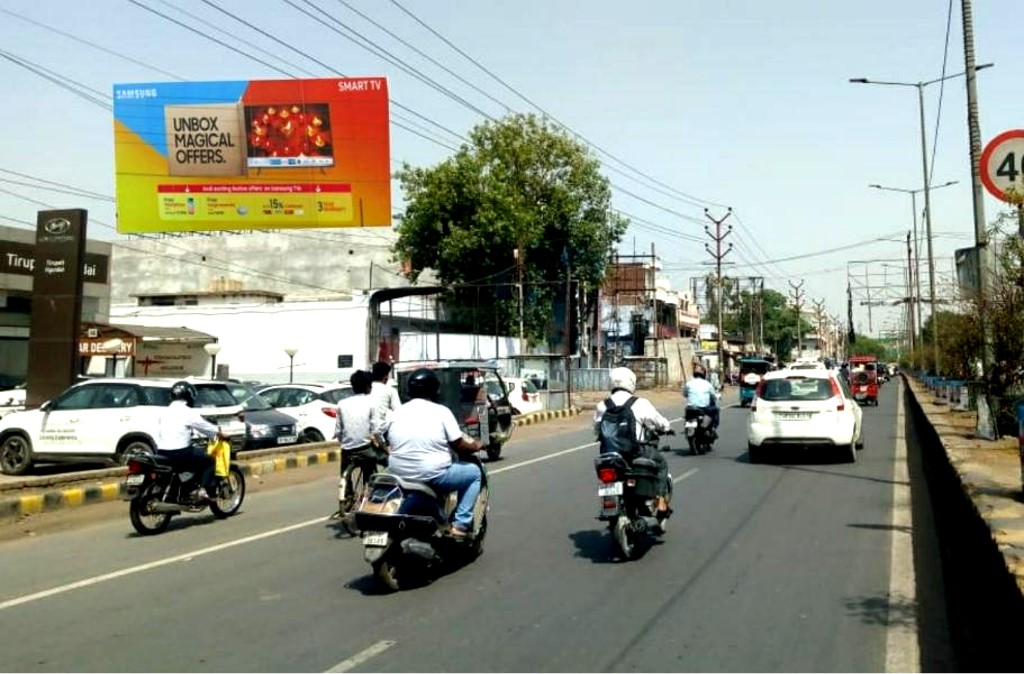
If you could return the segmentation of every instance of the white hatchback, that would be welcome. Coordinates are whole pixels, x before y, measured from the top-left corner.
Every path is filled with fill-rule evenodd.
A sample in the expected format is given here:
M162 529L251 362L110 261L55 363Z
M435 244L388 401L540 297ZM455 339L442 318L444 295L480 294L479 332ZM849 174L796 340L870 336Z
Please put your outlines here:
M295 419L300 442L320 442L335 438L337 419L337 406L338 402L352 395L353 391L350 384L283 384L263 387L258 390L259 395L280 411Z
M502 378L508 390L507 397L512 406L514 415L523 415L541 411L545 408L540 392L531 380L518 378Z
M748 457L751 463L757 463L771 447L822 445L837 448L848 462L856 462L856 449L863 446L862 412L842 380L827 369L787 369L767 373L756 391L748 422Z

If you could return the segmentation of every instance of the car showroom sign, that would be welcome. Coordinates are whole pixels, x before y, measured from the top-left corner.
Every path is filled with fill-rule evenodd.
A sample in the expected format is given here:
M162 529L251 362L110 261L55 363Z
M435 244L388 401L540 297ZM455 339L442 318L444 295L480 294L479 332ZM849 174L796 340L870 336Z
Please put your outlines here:
M995 197L1006 202L1021 204L1024 199L1024 128L1004 132L997 136L984 147L980 160L980 177L987 190Z
M336 78L332 79L162 83L114 85L114 131L118 232L123 233L241 229L276 229L314 227L391 226L391 194L388 87L386 78Z

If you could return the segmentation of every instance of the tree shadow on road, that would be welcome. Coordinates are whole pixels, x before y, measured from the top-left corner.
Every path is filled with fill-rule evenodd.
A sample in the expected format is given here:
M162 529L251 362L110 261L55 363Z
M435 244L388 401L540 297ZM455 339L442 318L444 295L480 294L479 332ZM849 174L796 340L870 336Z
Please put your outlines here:
M908 534L913 533L913 527L908 525L876 524L878 523L850 523L846 526L853 528L891 532L898 532Z
M917 606L915 602L906 597L898 596L891 598L886 595L875 595L846 598L845 603L847 613L852 616L857 617L865 624L882 626L886 627L893 626L912 627L916 625L917 611Z

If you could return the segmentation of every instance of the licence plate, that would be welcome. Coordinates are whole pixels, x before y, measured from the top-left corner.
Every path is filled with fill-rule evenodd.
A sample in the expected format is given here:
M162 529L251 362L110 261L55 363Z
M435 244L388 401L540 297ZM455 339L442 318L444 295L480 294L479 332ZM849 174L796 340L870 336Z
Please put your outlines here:
M615 483L599 486L598 491L598 496L614 496L623 494L623 482L615 482Z
M807 420L811 419L811 413L807 412L780 412L776 414L782 419L791 420Z
M296 435L288 435L286 436L278 436L277 441L278 444L287 444L294 443L298 440Z
M364 546L371 547L385 547L388 543L388 532L371 532L365 534L363 540Z
M140 485L144 482L145 478L145 474L134 474L126 476L125 484L129 486L135 486Z

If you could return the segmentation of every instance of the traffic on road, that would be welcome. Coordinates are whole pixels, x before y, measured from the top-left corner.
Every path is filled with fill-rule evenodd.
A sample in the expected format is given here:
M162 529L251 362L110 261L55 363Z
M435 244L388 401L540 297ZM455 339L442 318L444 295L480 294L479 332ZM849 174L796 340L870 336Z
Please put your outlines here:
M214 526L202 516L173 520L160 538L136 537L123 517L2 544L6 570L0 586L0 610L8 627L0 636L6 668L19 671L175 669L181 671L431 671L686 670L709 671L881 671L893 656L917 651L916 635L896 639L886 597L908 580L890 577L891 559L900 552L892 522L901 408L895 385L883 389L880 407L864 409L863 449L855 465L811 447L793 446L752 465L746 442L750 412L728 393L713 452L694 456L680 433L658 443L673 482L671 527L637 557L625 563L607 524L597 519L594 459L598 452L590 415L520 430L507 457L487 463L491 486L487 547L476 560L395 595L383 590L364 561L363 542L332 518L337 467L308 468L310 481L248 497L236 516ZM652 396L674 430L682 431L684 406L678 391ZM60 640L36 640L35 626L43 624ZM487 658L480 659L479 643L487 643Z

